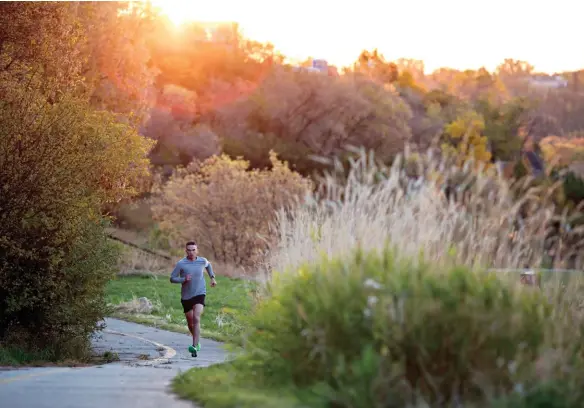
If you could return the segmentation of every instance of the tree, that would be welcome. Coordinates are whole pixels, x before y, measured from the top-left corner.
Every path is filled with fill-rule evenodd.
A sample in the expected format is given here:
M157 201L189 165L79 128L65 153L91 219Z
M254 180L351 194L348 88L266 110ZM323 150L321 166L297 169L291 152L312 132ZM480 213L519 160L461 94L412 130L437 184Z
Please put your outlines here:
M83 29L76 24L74 4L65 2L1 2L0 7L0 80L9 79L27 84L31 75L42 75L43 80L37 83L50 101L57 101L63 92L76 90L82 79L80 72L81 64L81 55L79 49L84 42Z
M80 54L86 57L81 72L84 78L84 85L90 94L91 105L98 109L106 109L123 115L136 125L143 123L147 112L153 104L155 75L158 71L152 66L150 51L147 46L149 37L155 29L153 10L148 7L148 3L141 4L122 2L78 2L76 6L76 16L80 23L86 40L80 50Z
M90 97L93 106L99 109L107 109L123 115L134 123L139 123L150 104L152 87L155 72L149 63L150 57L145 41L152 25L148 9L143 7L128 9L128 2L24 2L6 2L0 4L0 51L3 57L0 64L0 71L27 81L26 70L32 70L43 75L43 92L54 92L47 97L54 102L66 91Z
M537 105L534 113L544 117L549 117L556 121L556 135L561 136L566 133L584 130L584 96L580 93L565 89L556 89L541 95L531 95L530 97Z
M77 19L78 3L2 3L0 17L0 182L3 191L0 197L0 342L26 349L43 349L55 357L88 357L89 338L106 312L104 288L115 269L117 250L107 239L103 229L107 220L102 214L107 206L134 195L138 184L148 173L147 154L151 144L111 112L94 110L89 101L90 87L85 85L80 70L84 63L84 32Z
M142 135L157 141L156 145L152 152L151 159L153 164L158 166L169 165L187 165L193 158L203 160L214 154L219 153L220 146L217 135L206 125L198 122L199 113L196 93L175 85L166 85L159 93L157 100L157 106L151 110L148 120L141 129Z
M233 156L243 155L251 161L253 167L265 167L265 159L270 149L275 151L301 173L308 174L318 165L312 160L312 156L331 157L342 152L347 145L360 146L375 150L380 158L387 160L400 150L411 135L408 124L411 114L409 107L395 92L381 85L357 75L350 75L338 78L317 74L279 70L267 78L251 96L223 109L218 113L217 132L223 137L224 151Z
M502 63L497 66L495 73L504 79L522 79L530 75L534 72L534 66L525 61L512 59L513 58L506 58Z
M471 157L477 162L488 163L491 158L491 154L488 148L487 141L487 137L483 135L485 125L482 117L475 112L471 111L465 113L456 120L448 124L445 128L443 150L449 154L459 156L458 164L462 164Z
M478 71L471 70L467 70L459 73L454 79L451 84L452 92L463 99L472 102L479 100L488 100L495 104L507 100L507 93L504 85L499 79L484 68L480 68Z
M372 51L363 50L354 65L353 72L360 73L375 81L377 81L383 84L389 84L397 81L400 73L398 67L395 63L386 61L383 55L376 49Z
M522 98L517 98L506 103L498 104L492 103L487 100L481 100L477 102L476 106L479 113L483 116L485 125L484 134L487 137L494 159L498 160L507 161L517 159L520 153L523 141L520 133L520 129L526 126L531 107L528 101Z
M112 113L91 111L86 100L64 96L58 104L47 105L45 94L30 87L24 87L16 81L0 83L0 91L3 96L0 108L0 183L3 187L0 204L0 340L28 348L50 349L54 357L70 355L83 356L87 349L89 336L106 311L103 295L104 285L112 275L116 262L116 252L103 233L101 212L104 206L135 194L134 183L148 171L147 152L150 144L127 126L116 121Z

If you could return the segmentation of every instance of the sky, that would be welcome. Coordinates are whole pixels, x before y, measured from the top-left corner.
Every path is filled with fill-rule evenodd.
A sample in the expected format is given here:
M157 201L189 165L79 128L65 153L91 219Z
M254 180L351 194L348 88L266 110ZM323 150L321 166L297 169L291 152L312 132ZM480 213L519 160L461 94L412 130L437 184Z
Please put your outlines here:
M173 21L238 21L246 37L262 41L269 41L286 56L302 60L308 57L321 58L339 66L351 64L363 49L377 48L389 60L405 57L424 60L427 72L445 66L460 69L485 67L492 71L505 57L529 61L537 71L552 73L558 71L584 69L584 50L567 44L578 44L584 31L578 11L578 0L556 0L552 2L520 0L384 0L337 1L333 0L297 0L290 2L259 0L216 0L207 2L170 0L153 0Z

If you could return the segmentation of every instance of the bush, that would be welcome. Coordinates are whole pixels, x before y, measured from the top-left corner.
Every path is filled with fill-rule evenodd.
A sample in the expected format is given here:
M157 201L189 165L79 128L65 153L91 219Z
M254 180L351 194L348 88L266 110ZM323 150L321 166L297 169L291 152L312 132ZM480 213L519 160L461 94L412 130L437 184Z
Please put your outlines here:
M232 159L225 155L211 157L200 164L195 163L183 170L176 172L167 183L156 187L156 194L152 201L152 211L162 230L168 233L181 248L187 240L196 239L203 250L211 254L213 259L248 266L257 262L272 242L273 233L270 229L270 222L275 219L276 210L290 205L311 190L311 182L289 169L286 162L279 161L274 153L270 153L271 169L259 170L249 170L249 162L239 159Z
M36 83L40 79L28 72L30 81L25 84L4 76L0 82L0 92L3 96L0 106L0 184L4 188L0 197L0 342L30 349L44 349L55 358L86 356L90 335L106 312L102 288L114 271L118 254L116 247L109 244L104 233L105 220L100 215L104 206L134 194L133 183L147 171L146 155L150 144L127 126L119 123L112 114L90 110L87 102L63 93L59 103L50 104Z
M437 266L418 258L409 259L401 257L388 248L378 252L357 250L331 259L323 257L320 262L304 264L287 273L277 274L267 288L268 293L251 318L252 330L248 338L247 351L259 361L254 368L259 378L284 384L292 382L299 387L316 389L337 407L363 407L446 406L453 403L480 403L521 390L531 391L543 381L544 372L560 375L557 370L569 361L572 369L582 361L582 334L568 327L581 327L582 321L563 310L561 315L540 291L532 290L483 271L475 271L463 266ZM551 349L557 354L544 371L543 362ZM562 375L575 379L582 370ZM557 343L558 335L568 336ZM579 389L576 381L571 392ZM559 315L564 322L556 324Z

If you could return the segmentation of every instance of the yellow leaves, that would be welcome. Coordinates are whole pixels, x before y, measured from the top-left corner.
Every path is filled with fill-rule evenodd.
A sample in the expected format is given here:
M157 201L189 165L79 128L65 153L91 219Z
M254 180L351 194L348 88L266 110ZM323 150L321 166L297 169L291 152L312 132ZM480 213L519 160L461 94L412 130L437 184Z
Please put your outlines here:
M485 128L484 120L480 115L475 112L467 112L445 127L445 135L448 140L442 147L445 152L459 156L459 164L472 157L476 162L488 163L491 158L491 154L488 148L488 137L481 135Z
M397 80L398 85L404 88L408 88L418 92L418 93L422 94L426 92L425 88L422 84L416 83L416 82L412 74L408 71L403 71L399 76Z
M146 155L154 145L154 141L141 137L132 127L117 122L112 114L103 111L85 114L83 125L77 130L77 134L87 150L92 152L94 163L93 172L87 177L87 181L95 180L101 191L106 203L116 202L129 197L136 193L136 187L144 184L149 177L149 162Z

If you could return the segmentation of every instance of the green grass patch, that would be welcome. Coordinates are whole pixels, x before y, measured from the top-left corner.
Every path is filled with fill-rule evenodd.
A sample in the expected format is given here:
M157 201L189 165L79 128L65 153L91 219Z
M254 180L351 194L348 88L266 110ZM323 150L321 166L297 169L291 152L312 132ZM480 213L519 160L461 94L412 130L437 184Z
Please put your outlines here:
M179 332L188 333L186 321L180 300L180 285L171 283L168 276L119 276L108 283L106 291L107 301L114 307L124 302L128 302L141 297L146 297L153 303L154 308L151 314L125 313L113 312L111 316L139 323ZM207 283L206 306L202 317L201 326L202 337L239 344L241 342L240 335L243 329L245 317L249 315L252 303L252 295L256 287L256 283L251 281L217 276L217 286L213 288Z
M286 386L272 384L266 379L259 378L261 371L255 369L256 364L252 363L248 358L241 357L233 361L204 368L194 368L175 377L172 384L173 391L182 398L200 403L206 408L303 408L307 407L318 408L324 408L328 406L323 398L319 397L318 393L296 388L292 385Z
M39 364L42 362L53 362L55 359L53 355L49 351L30 352L24 351L18 348L10 347L4 347L0 346L0 366L15 366L35 364Z

